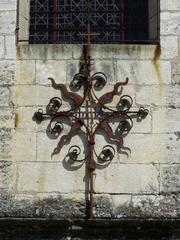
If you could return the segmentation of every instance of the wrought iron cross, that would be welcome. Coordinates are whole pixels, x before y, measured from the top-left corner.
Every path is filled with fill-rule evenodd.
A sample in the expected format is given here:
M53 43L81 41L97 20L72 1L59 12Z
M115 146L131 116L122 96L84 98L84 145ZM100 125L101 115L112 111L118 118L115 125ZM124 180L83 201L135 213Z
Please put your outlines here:
M88 191L87 208L88 218L93 218L93 208L94 186L94 172L96 168L96 164L109 164L115 156L115 150L113 146L108 144L104 146L100 154L98 155L95 150L95 135L99 130L104 132L110 142L116 144L118 152L124 151L129 149L124 147L123 138L131 129L133 125L132 115L140 120L144 119L148 114L148 110L142 107L137 111L130 111L133 104L132 98L128 95L119 96L119 100L116 110L110 108L107 104L112 101L115 95L118 95L118 91L120 87L127 85L128 79L123 82L116 83L111 91L104 94L100 97L97 97L95 89L100 90L104 88L107 82L107 78L105 74L101 72L91 73L91 67L94 61L91 57L91 37L95 35L90 30L90 25L88 24L87 34L88 44L83 48L84 54L84 62L80 70L80 72L75 75L70 85L77 91L84 87L84 94L82 96L74 92L69 91L64 84L57 84L53 78L49 78L52 84L52 87L61 91L65 98L73 101L74 105L69 111L61 111L62 99L58 97L52 98L46 108L46 113L41 109L34 113L34 118L38 123L50 117L49 131L57 136L61 135L63 131L63 124L58 120L61 118L66 118L70 119L72 124L69 133L61 136L59 142L51 155L59 154L63 147L74 135L78 134L78 130L85 129L88 142L88 155L81 161L87 161L88 183ZM75 145L70 147L68 154L69 157L73 162L80 161L79 156L81 151L79 146ZM117 120L119 125L115 134L109 122L113 119ZM82 111L82 108L85 103L86 112Z

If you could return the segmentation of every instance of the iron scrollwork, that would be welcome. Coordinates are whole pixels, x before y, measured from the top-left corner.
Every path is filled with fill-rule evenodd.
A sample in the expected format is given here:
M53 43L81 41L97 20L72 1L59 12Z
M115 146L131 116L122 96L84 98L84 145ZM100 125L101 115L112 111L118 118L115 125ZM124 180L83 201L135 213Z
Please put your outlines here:
M90 31L90 27L88 24L88 31L87 35L88 39L88 44L84 48L84 63L80 72L75 75L70 85L77 91L75 92L68 91L65 85L61 84L57 84L53 78L49 78L53 88L60 90L65 97L73 102L73 106L68 111L61 111L62 103L62 99L58 97L52 98L46 108L46 113L40 108L34 115L34 119L40 123L46 118L50 118L49 130L55 137L59 137L62 133L64 127L62 123L59 119L64 118L70 119L71 123L71 127L69 132L61 136L59 141L52 154L52 156L59 153L67 142L71 140L73 136L77 134L80 129L84 128L86 129L88 144L88 155L83 159L79 159L81 148L75 144L69 148L68 155L72 162L83 161L88 161L88 186L89 190L88 195L88 218L93 218L93 200L94 186L93 181L96 164L109 164L113 159L115 155L115 150L113 146L109 144L103 147L100 153L98 154L95 149L95 136L98 131L104 132L109 142L117 145L117 147L119 153L130 149L124 146L123 137L127 135L133 126L132 116L136 116L138 121L144 119L148 114L148 110L142 107L137 111L132 111L130 110L133 104L132 98L128 95L124 95L120 97L116 110L112 109L107 103L111 102L115 95L119 94L119 88L128 84L128 78L123 82L119 82L115 84L112 91L106 93L99 97L96 94L96 89L100 90L104 88L107 82L107 78L105 74L100 72L93 74L91 69L94 62L91 56L91 38L93 35ZM110 122L113 118L119 123L115 133L111 127ZM76 93L76 92L84 86L84 92L83 97ZM86 105L86 112L82 112L82 106Z

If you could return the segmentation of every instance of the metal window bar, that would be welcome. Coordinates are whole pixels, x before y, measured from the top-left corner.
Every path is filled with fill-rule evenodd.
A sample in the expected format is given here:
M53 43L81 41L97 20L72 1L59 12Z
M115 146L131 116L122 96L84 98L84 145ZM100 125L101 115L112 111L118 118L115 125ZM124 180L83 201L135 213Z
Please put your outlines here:
M94 44L160 44L160 0L139 0L135 1L129 0L90 0L89 10L88 12L87 5L88 0L74 1L76 0L18 0L17 7L17 43L44 44L82 44L87 42L87 37L84 33L86 32L88 19L89 19L92 31L97 34L93 37L92 42Z

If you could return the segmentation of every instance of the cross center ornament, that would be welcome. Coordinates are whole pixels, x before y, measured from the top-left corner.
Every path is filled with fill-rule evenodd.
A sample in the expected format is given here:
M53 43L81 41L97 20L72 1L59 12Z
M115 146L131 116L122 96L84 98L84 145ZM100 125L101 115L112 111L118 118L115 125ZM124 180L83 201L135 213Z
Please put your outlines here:
M69 91L64 84L57 84L53 78L49 78L52 84L52 87L61 91L65 98L73 102L73 106L68 111L61 111L62 101L61 97L56 97L52 98L46 108L46 113L41 109L34 113L34 118L38 123L50 117L50 122L48 129L51 133L59 137L59 141L52 154L52 156L61 152L64 145L76 135L81 128L85 130L88 143L88 153L84 160L79 159L81 149L78 145L74 145L69 148L68 157L74 162L87 162L88 186L87 213L87 218L93 218L94 182L94 174L97 164L109 164L113 159L115 155L115 150L113 146L108 144L103 147L99 155L96 153L95 146L95 136L99 130L103 132L109 142L116 145L119 153L130 149L124 146L123 141L123 137L128 134L133 126L133 122L132 118L136 117L139 121L143 119L148 115L148 110L142 107L137 111L132 111L130 110L133 104L132 98L128 95L123 95L119 97L119 101L115 110L109 107L107 104L112 101L115 95L118 95L120 88L128 84L128 79L122 82L116 83L112 89L112 90L98 97L97 97L95 89L99 91L104 88L107 82L107 78L105 74L101 72L92 73L91 68L95 61L91 57L91 39L95 34L91 33L89 23L86 36L87 35L88 44L83 49L84 61L79 72L74 76L70 85L76 92ZM68 133L63 135L63 125L60 119L62 118L68 118L71 123L70 131ZM114 119L119 123L115 132L110 125L110 121ZM78 91L83 88L83 96L76 93Z

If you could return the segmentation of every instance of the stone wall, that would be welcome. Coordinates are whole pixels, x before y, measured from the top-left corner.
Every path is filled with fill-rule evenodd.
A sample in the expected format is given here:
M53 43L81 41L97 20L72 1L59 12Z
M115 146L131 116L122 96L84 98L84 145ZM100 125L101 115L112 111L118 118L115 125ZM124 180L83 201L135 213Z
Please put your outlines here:
M129 84L124 89L123 93L131 95L134 100L134 110L143 105L151 111L149 115L143 122L134 122L134 126L130 134L124 139L125 145L131 148L130 156L119 154L108 167L96 170L95 185L95 217L126 218L145 218L149 217L162 218L168 217L175 218L180 216L180 94L180 7L179 0L161 0L161 48L149 45L111 45L93 46L92 55L95 60L95 66L93 71L102 71L108 76L108 85L104 91L112 90L112 84L129 77ZM48 120L39 125L32 120L33 113L39 108L45 108L51 97L58 96L59 92L52 88L47 78L54 77L57 82L69 84L74 74L78 72L79 63L82 56L82 47L75 45L15 45L16 11L16 0L0 0L0 140L0 217L39 217L76 218L85 216L85 194L86 186L85 165L78 167L69 166L64 159L68 149L66 145L60 155L54 156L51 160L51 154L59 139L48 138L47 130ZM72 144L78 142L85 145L84 134L82 133L72 139ZM96 141L96 146L98 150L105 141L104 136L98 135Z

